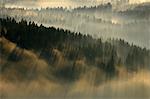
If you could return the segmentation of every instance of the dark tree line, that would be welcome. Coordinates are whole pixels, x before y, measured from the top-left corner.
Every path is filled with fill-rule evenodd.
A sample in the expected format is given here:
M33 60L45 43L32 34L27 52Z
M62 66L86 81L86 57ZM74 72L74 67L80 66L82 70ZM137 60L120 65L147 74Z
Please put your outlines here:
M61 72L65 72L66 74L66 70L70 71L71 70L75 71L75 61L78 60L85 58L86 60L86 64L95 66L101 69L108 74L109 78L110 77L116 74L116 67L117 65L121 65L125 66L130 70L136 70L140 68L144 68L149 66L149 58L150 60L149 53L150 53L148 50L140 48L140 47L128 44L128 43L123 40L113 40L104 42L100 39L94 39L89 35L84 35L80 33L74 33L68 30L65 30L53 27L45 27L41 24L40 26L33 22L26 22L28 21L22 19L20 22L16 22L15 19L11 18L8 18L4 19L0 19L0 35L11 41L15 43L20 47L24 49L34 50L38 52L41 52L39 57L45 58L49 64L53 64L54 61L57 61L56 57L57 56L51 53L53 53L53 49L56 49L63 53L64 57L69 60L74 62L71 66L63 71L59 71Z

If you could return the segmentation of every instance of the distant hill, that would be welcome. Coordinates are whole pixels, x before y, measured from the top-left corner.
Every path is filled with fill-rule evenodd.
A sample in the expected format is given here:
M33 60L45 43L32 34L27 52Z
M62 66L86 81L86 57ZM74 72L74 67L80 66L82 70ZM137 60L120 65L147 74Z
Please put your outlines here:
M150 10L150 3L140 3L142 4L129 5L131 6L127 7L125 11L119 11L118 13L123 16L128 16L132 18L137 18L141 19L139 18L148 19L149 21L150 17L150 12L149 14Z

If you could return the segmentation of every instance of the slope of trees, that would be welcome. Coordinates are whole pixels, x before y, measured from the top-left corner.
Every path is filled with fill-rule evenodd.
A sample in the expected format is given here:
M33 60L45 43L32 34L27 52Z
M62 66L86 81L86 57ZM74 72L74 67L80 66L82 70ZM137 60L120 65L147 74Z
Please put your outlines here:
M8 18L6 19L0 19L0 30L1 36L2 36L11 41L15 43L20 47L24 49L33 50L39 53L40 53L40 58L44 58L47 62L51 66L55 65L56 62L58 62L59 57L63 57L63 62L61 59L61 63L62 63L66 60L70 62L65 64L66 68L61 69L60 68L56 74L58 76L68 76L67 78L75 79L78 73L79 75L80 73L81 67L78 67L78 65L77 61L84 61L84 64L85 62L87 66L94 66L98 68L106 73L108 77L111 77L117 74L117 72L116 67L121 65L122 66L126 66L129 71L137 71L138 69L145 68L149 67L150 63L149 62L150 57L149 54L150 54L149 50L143 49L137 46L131 45L130 45L126 42L123 40L112 40L104 42L100 39L94 39L89 35L83 35L80 33L74 33L70 31L52 27L47 28L42 25L39 26L33 22L26 22L28 21L22 19L21 21L17 23L14 18ZM61 65L63 64L58 64Z

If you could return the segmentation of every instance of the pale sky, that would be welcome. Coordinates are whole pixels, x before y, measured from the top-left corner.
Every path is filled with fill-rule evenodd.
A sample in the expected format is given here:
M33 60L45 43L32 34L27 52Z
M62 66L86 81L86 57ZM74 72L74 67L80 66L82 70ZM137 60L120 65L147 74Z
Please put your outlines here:
M88 6L97 5L103 3L115 1L117 0L56 0L58 1L54 0L0 0L1 5L2 3L5 4L6 7L18 7L33 8L39 8L43 7L41 8L52 7L71 7L86 6L84 5ZM150 2L150 0L129 0L129 3L132 4L137 3ZM121 0L123 1L125 0Z

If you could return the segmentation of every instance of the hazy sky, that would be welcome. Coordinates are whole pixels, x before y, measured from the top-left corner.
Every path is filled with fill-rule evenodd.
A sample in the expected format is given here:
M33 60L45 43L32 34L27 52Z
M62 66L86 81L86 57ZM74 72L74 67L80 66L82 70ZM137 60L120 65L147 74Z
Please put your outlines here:
M5 4L6 7L21 7L30 8L34 8L49 7L59 7L57 6L61 7L59 6L66 7L71 7L84 6L84 5L88 6L97 5L101 3L109 2L118 1L116 0L56 0L58 1L54 0L0 0L1 5L2 3ZM150 0L129 0L129 2L130 4L137 3L150 2ZM125 0L121 0L123 1L125 1ZM118 0L120 1L122 1L120 0Z

